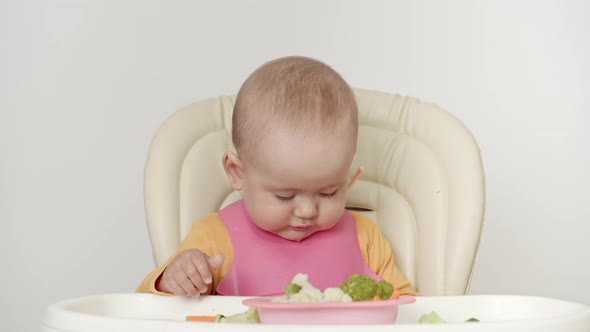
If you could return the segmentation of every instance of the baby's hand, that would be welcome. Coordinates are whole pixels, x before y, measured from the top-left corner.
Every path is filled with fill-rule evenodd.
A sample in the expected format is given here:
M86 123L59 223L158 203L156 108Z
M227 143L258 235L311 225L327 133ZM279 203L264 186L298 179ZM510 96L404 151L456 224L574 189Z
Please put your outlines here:
M222 255L217 255L209 257L198 249L188 249L178 254L168 265L159 279L156 284L156 289L166 292L172 293L176 295L197 297L201 294L207 292L207 285L212 282L212 277L211 272L221 266L224 259Z

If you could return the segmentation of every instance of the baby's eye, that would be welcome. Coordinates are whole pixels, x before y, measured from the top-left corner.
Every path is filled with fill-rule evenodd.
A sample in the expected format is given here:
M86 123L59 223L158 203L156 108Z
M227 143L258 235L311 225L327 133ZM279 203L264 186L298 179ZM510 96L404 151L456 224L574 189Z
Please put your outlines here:
M337 190L333 191L335 192L327 193L319 193L320 197L333 198L336 194L339 191Z
M284 196L275 194L275 197L279 200L285 202L289 201L294 198L294 195L288 196Z

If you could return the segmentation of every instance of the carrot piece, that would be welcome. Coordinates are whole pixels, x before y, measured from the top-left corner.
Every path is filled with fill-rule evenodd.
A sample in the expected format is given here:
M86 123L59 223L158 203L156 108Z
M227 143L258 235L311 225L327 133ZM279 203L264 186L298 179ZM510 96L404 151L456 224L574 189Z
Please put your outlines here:
M377 301L382 300L380 296L375 295L372 299L372 301Z
M401 293L399 289L395 289L392 294L390 298L391 299L398 299L400 297L400 293Z
M216 320L216 316L186 316L186 321L206 322L215 322Z

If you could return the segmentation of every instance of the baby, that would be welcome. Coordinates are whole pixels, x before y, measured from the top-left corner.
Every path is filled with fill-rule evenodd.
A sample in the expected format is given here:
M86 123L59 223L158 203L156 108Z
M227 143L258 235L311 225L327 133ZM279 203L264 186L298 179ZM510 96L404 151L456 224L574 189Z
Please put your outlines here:
M303 57L284 57L265 63L248 77L238 93L232 117L232 138L237 153L227 152L222 162L232 188L242 192L242 199L196 222L176 253L163 265L147 276L137 291L198 297L203 294L263 296L284 294L284 288L297 273L307 273L310 282L320 289L337 286L354 273L387 280L403 295L417 295L394 263L391 248L373 221L345 210L349 172L356 150L358 130L357 104L351 88L332 68L318 61Z

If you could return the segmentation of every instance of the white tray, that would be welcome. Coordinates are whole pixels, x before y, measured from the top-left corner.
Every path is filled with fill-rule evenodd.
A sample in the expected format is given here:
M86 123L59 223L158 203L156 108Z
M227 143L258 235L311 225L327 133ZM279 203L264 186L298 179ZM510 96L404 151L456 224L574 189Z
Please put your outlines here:
M216 296L206 296L196 300L182 297L172 297L149 294L107 294L77 298L56 303L48 307L41 330L47 332L158 331L301 331L336 331L340 332L357 331L369 332L378 331L410 332L433 331L455 332L472 331L482 332L497 331L541 332L546 331L590 331L590 307L582 304L541 297L515 296L474 296L418 297L416 303L400 306L397 324L390 325L374 325L324 326L304 325L222 324L191 322L185 322L186 315L212 315L221 314L228 315L245 311L247 307L240 304L246 297ZM427 325L417 324L420 315L434 310L448 323L443 325ZM463 323L467 318L477 317L481 323Z

